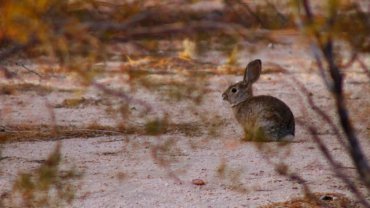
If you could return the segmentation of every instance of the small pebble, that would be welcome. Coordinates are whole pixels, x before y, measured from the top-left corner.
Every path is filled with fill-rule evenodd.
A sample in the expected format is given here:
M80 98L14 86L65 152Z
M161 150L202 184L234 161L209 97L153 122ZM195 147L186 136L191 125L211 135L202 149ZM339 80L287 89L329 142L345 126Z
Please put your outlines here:
M195 186L196 185L201 186L207 184L201 179L193 179L192 182Z

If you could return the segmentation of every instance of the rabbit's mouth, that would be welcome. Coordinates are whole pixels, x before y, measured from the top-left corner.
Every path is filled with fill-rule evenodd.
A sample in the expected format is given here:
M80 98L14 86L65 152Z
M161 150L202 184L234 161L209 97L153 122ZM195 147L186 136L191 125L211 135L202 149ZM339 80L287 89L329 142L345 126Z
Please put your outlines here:
M228 100L228 97L226 93L223 93L222 96L223 100Z

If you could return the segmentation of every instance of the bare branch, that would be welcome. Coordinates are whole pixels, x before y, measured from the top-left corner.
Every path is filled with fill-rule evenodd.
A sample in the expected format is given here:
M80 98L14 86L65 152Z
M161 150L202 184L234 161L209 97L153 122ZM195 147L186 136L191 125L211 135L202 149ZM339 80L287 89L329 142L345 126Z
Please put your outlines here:
M310 44L310 47L317 65L319 70L320 75L322 78L326 86L330 91L333 87L333 85L330 79L325 72L325 70L322 62L320 57L321 57L322 52L320 50L315 44Z
M340 168L342 167L335 161L327 148L319 137L315 127L313 126L309 126L301 125L308 129L312 136L315 142L324 156L326 158L337 177L345 183L355 195L362 205L369 207L370 205L365 196L359 191L357 187ZM292 77L293 80L299 88L306 96L305 96L309 104L317 114L321 116L331 127L334 131L339 142L348 150L348 145L344 144L344 139L341 135L338 128L336 126L327 114L320 109L314 102L309 94L308 90L303 86L301 82ZM310 195L309 187L304 183L304 179L295 173L288 173L285 168L280 168L276 165L278 174L284 175L291 179L296 181L301 184L302 184L306 194ZM302 113L307 114L306 109L302 106Z
M322 40L321 35L318 30L314 30L314 36L327 64L328 64L328 70L334 87L330 88L331 93L332 92L335 99L336 107L340 122L347 139L350 147L349 149L352 160L355 165L361 179L366 186L369 191L370 189L370 166L369 166L366 158L363 153L357 137L355 133L354 129L350 121L343 93L343 77L338 66L335 62L333 50L333 44L332 40L329 36L324 43ZM304 7L305 15L310 22L313 23L313 15L309 6L309 0L304 0L303 3ZM321 58L318 56L316 60L318 65L322 64L321 63ZM329 21L333 20L329 17Z
M130 28L130 30L124 31L124 36L115 38L116 40L125 41L136 39L147 38L152 38L159 37L170 34L173 35L177 34L186 35L191 35L195 32L208 32L219 31L225 34L232 35L238 35L246 38L252 36L250 35L256 36L267 37L268 32L263 30L253 31L249 30L243 26L239 24L235 23L225 23L214 21L193 21L185 23L180 22L165 24L157 26L147 27L142 27Z
M131 16L129 19L122 23L112 23L111 21L107 22L93 22L87 23L87 28L90 30L94 31L98 31L103 32L108 30L121 31L130 29L134 24L139 22L149 17L151 13L150 11L147 11Z
M350 121L343 93L343 87L342 85L343 81L343 77L338 67L334 61L334 56L332 48L332 43L330 39L323 50L325 57L326 61L328 62L329 68L330 73L334 83L334 87L333 91L336 102L337 113L338 113L341 125L347 137L349 143L351 147L350 151L352 159L361 177L367 188L370 190L370 168L368 164L367 160L363 153L357 137L355 133L354 129Z
M327 148L322 142L318 136L315 128L311 126L307 127L313 136L312 137L329 163L337 177L341 179L355 195L356 197L363 206L368 208L370 207L370 203L366 200L366 198L357 188L353 182L349 180L348 176L345 175L340 168L340 165L335 161Z
M3 71L4 74L7 79L10 79L15 77L17 75L13 72L9 71L9 69L8 69L4 66L0 65L0 71Z
M370 68L366 66L364 62L360 59L358 58L357 60L360 65L362 69L369 79L370 79Z

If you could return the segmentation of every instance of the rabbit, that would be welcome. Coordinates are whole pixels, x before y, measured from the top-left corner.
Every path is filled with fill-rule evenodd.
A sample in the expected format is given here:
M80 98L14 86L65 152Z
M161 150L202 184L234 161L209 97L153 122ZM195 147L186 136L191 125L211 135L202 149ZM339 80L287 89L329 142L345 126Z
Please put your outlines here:
M223 99L230 103L237 121L244 129L245 135L244 139L248 140L263 141L290 141L294 138L295 132L295 121L293 113L285 103L279 99L272 96L265 95L253 96L252 84L259 79L261 72L262 64L261 60L257 59L250 62L246 67L243 80L228 87L222 95Z

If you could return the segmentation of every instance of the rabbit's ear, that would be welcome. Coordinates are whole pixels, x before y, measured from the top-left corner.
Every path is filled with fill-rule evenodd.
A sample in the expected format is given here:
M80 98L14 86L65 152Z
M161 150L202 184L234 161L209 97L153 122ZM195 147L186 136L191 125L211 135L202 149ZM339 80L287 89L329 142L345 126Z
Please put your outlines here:
M247 66L245 70L244 78L243 81L245 82L252 83L258 80L261 72L261 65L262 63L260 59L256 59L256 60L250 62Z

